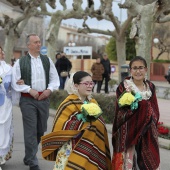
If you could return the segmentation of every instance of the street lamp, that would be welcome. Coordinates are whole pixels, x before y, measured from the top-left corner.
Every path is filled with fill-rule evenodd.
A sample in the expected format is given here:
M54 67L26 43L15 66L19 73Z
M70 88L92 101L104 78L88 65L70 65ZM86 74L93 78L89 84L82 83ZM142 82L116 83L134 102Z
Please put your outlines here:
M68 43L68 46L72 46L72 47L76 46L76 43L75 43L71 41Z
M76 43L71 41L68 43L69 48L70 47L75 47L76 45ZM78 57L74 55L73 54L72 58L75 59Z
M153 45L154 43L156 47L156 43L157 45L159 43L159 39L158 38L154 38L153 40L151 53L151 59L153 60L154 59L153 54Z
M159 39L158 38L154 38L153 41L155 44L159 43Z

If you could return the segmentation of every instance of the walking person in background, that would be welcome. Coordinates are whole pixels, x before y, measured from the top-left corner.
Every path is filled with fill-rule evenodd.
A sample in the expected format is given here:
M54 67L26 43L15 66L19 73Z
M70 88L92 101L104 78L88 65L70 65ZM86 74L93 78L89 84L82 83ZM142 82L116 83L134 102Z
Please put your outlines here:
M111 170L111 162L110 151L109 146L108 135L104 121L101 115L101 110L97 103L97 101L91 96L94 83L92 80L91 75L86 72L82 71L78 71L73 76L72 74L70 78L67 83L66 88L69 94L67 98L62 102L57 111L52 130L52 132L42 137L42 154L44 158L48 160L55 161L55 165L53 170L79 169L94 170L100 170L98 169L107 170ZM95 120L91 121L85 118L79 117L77 116L82 116L82 106L87 107L92 107L87 110L99 113L97 118L96 116Z
M159 110L156 96L155 85L149 81L144 78L147 72L147 64L145 59L139 56L132 58L129 64L130 72L132 77L126 77L124 81L120 83L116 91L116 106L115 117L113 123L112 141L113 147L113 157L112 164L113 170L139 169L142 170L159 170L160 160L158 140L158 135L157 128L159 117Z
M61 54L59 53L57 53L56 56L56 63L57 61L57 60L61 58Z
M66 57L65 53L62 52L61 54L61 58L57 60L56 64L55 65L56 68L60 79L60 85L59 89L64 89L66 80L69 75L69 73L72 67L72 65L68 58Z
M101 65L101 61L100 57L97 57L96 59L96 63L93 64L91 68L92 75L92 79L95 84L97 84L97 93L100 93L102 82L102 75L104 72L104 68L102 64ZM94 86L93 89L94 91Z
M110 60L109 60L107 55L105 54L104 53L103 58L101 61L102 65L103 63L104 69L104 70L102 82L102 84L105 78L105 90L104 88L105 92L105 93L109 93L108 85L108 81L109 83L111 73Z
M21 91L20 105L19 103L22 114L24 132L25 152L25 156L23 160L24 164L29 166L31 170L40 170L38 163L37 154L39 142L41 137L47 129L47 122L49 115L49 96L52 91L58 89L59 85L60 85L59 80L58 74L56 70L52 60L46 56L40 54L40 49L41 45L40 38L35 34L31 34L27 36L26 42L28 49L28 54L25 56L17 60L13 67L12 82L12 87L17 91ZM14 82L23 78L25 84L19 86L19 85Z

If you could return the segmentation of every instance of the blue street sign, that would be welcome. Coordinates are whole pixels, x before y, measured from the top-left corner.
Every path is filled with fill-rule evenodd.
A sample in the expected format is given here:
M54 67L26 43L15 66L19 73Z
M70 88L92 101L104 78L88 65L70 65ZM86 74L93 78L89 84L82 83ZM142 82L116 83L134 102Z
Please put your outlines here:
M43 55L47 55L47 47L46 46L42 46L40 50L40 53Z

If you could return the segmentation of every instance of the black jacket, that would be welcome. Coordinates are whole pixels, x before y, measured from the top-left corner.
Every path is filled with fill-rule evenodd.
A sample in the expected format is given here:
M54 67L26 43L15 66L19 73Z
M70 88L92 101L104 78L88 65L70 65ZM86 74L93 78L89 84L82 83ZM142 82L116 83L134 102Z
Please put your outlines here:
M59 74L63 71L68 71L69 72L71 70L72 66L71 62L68 60L70 59L68 59L64 56L61 57L61 58L56 61L55 66L59 75L61 75Z
M105 76L107 76L111 74L110 60L108 58L107 60L103 59L101 61L102 65L103 63L104 69L105 70L103 74Z

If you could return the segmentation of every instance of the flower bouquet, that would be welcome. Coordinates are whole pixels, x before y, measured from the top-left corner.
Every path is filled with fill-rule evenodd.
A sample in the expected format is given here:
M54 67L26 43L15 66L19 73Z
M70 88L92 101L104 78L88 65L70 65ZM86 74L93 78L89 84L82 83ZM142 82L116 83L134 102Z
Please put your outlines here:
M169 133L169 129L168 128L163 126L163 122L158 122L158 132L159 134L163 134L164 135Z
M93 103L86 103L82 105L81 108L81 113L76 115L76 116L78 120L82 120L84 122L89 122L94 121L98 119L98 117L100 117L102 113L103 113L101 109L97 104Z
M2 78L0 76L0 85L2 82Z
M119 97L118 101L119 107L130 106L132 111L133 110L134 110L138 108L138 102L142 100L142 95L141 97L140 93L137 92L136 94L130 92L126 92L124 93Z

